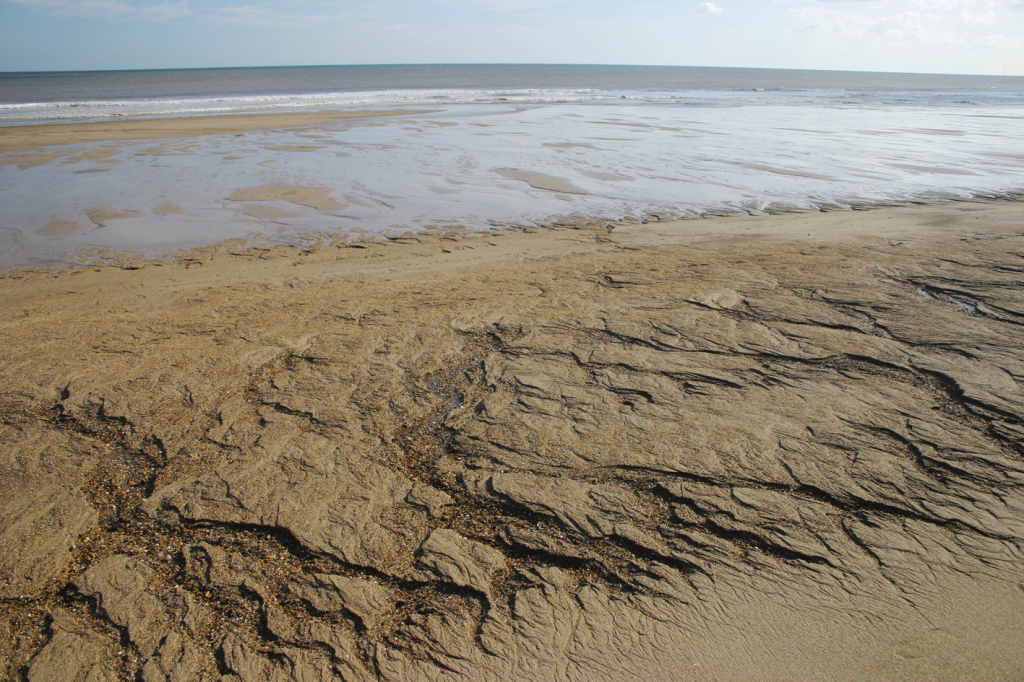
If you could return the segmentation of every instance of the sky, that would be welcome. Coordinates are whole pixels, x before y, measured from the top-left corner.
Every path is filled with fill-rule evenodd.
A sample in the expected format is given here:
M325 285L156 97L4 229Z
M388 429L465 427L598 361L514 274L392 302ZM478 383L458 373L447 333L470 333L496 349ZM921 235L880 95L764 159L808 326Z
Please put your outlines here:
M722 66L1006 75L1024 75L1024 0L645 0L275 0L0 0L0 71L125 69L336 64L464 63L546 63Z

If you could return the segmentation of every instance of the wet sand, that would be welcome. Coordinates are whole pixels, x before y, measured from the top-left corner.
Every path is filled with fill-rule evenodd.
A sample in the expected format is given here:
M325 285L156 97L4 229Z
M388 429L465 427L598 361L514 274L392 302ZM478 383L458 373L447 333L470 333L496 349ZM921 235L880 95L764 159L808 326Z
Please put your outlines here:
M250 202L258 201L265 202L286 202L315 209L319 211L331 211L345 208L347 204L342 204L330 195L330 191L325 188L287 185L278 185L248 188L234 193L225 199L229 201Z
M15 272L0 278L0 416L0 665L6 678L26 669L28 679L265 680L1014 680L1024 675L1024 482L1023 203L962 202L890 209L624 224L580 224L547 231L433 234L327 245L311 251L219 244L170 260L62 272Z
M367 111L237 115L172 118L110 122L75 123L0 127L0 153L15 151L35 151L45 147L96 142L159 139L176 139L198 136L313 125L342 120L428 113L421 111ZM43 154L37 154L25 162L45 162L48 158Z
M394 236L442 226L470 230L564 222L681 217L736 211L773 213L798 208L861 208L916 198L935 201L980 196L1020 197L1018 162L1004 155L1015 139L991 117L969 116L964 108L938 109L916 122L924 133L909 136L901 117L869 108L830 110L806 125L794 127L802 112L744 107L724 109L651 105L640 118L630 105L521 107L510 105L439 106L435 112L392 111L390 116L336 120L337 114L223 117L0 129L0 182L0 267L82 262L77 255L86 250L130 250L148 255L260 233L271 243L310 243L331 234ZM938 146L928 143L927 130L960 130ZM269 188L319 193L320 199L274 196ZM88 213L103 205L111 215L97 222ZM956 168L970 177L942 171ZM181 211L163 211L165 203Z

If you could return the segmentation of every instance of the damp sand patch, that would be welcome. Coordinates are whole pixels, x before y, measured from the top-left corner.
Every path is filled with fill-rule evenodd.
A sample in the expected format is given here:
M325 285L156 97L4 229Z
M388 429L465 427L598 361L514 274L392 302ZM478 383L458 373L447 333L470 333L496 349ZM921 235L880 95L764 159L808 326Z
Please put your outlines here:
M0 159L0 166L12 165L16 165L23 170L34 167L45 165L54 160L61 157L61 154L49 153L26 153L18 154L8 155Z
M71 155L59 152L29 152L8 154L0 159L0 166L16 165L23 170L34 167L46 165L55 160L63 159L63 164L70 164L84 162L109 163L120 163L119 159L109 158L116 154L118 150L107 148L99 148ZM82 171L74 171L78 173Z
M142 150L136 153L136 156L186 156L191 153L175 149L169 148L166 143Z
M584 171L579 171L584 175L591 178L604 181L618 182L622 181L631 182L635 182L636 178L616 173Z
M80 223L72 221L60 219L53 219L43 227L36 231L36 234L47 236L66 236L74 233L83 227Z
M525 182L535 189L571 194L588 195L588 192L572 184L568 179L536 172L512 169L495 169L495 173L509 179Z
M120 150L107 147L103 148L91 149L79 154L69 157L65 163L76 163L89 161L102 162L119 161L115 159L110 159Z
M263 146L264 149L273 151L294 152L313 152L326 148L322 145L274 145L270 146Z
M587 143L583 143L563 142L559 143L549 142L542 145L545 147L560 149L577 148L585 148L594 149L594 145Z
M240 205L241 212L249 216L261 219L270 220L276 220L280 219L300 216L300 213L284 210L278 207L268 203L249 203Z
M791 177L824 180L833 180L829 176L801 170L781 168L770 166L765 164L749 163L740 163L739 166L746 169L753 170Z
M105 206L100 206L86 211L86 214L93 223L99 227L103 227L108 221L125 218L137 217L141 212L133 210L115 210Z
M896 164L892 164L893 167L916 173L948 175L961 175L968 176L977 175L977 173L968 170L945 167L927 166Z
M281 201L312 208L319 211L330 211L346 208L347 205L339 202L331 196L327 188L307 186L279 185L267 185L240 190L227 197L227 201L253 202L264 201Z
M170 202L164 202L153 209L153 213L159 215L183 214L185 213L182 209Z
M162 119L11 126L5 127L3 136L0 140L0 151L32 151L44 146L77 144L93 142L156 139L172 139L332 123L343 120L426 114L434 110L396 110L386 111L315 112L280 114L252 114Z

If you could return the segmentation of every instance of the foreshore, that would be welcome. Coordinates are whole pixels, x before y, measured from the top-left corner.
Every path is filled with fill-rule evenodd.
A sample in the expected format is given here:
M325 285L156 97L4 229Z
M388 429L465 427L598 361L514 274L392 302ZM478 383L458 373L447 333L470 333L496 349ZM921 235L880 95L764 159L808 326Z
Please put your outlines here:
M313 125L353 119L429 113L425 110L368 110L364 111L335 111L268 114L240 114L114 121L62 123L49 123L42 125L0 126L0 153L15 151L35 151L45 147L101 142L183 138Z
M0 128L0 178L5 190L0 212L0 269L46 263L68 263L87 250L149 254L259 234L274 243L315 243L317 235L343 234L355 238L383 238L435 229L472 231L514 226L680 217L736 211L764 212L870 206L911 201L968 199L974 190L1008 198L1014 197L1015 162L1001 153L989 120L939 108L921 126L963 130L942 155L923 143L908 158L895 120L872 109L828 111L828 120L791 133L787 119L795 113L741 106L716 119L715 109L649 106L639 119L628 105L525 107L495 104L440 107L437 111L405 110L187 118ZM846 126L854 133L833 145L835 130ZM751 136L762 141L755 150L746 142ZM830 144L825 155L808 151Z
M1009 680L1024 672L1024 451L1023 341L1024 202L977 201L872 210L589 225L560 229L429 234L355 242L339 239L314 250L221 243L171 259L53 271L14 271L0 276L0 501L0 677L29 679L276 680L596 680Z

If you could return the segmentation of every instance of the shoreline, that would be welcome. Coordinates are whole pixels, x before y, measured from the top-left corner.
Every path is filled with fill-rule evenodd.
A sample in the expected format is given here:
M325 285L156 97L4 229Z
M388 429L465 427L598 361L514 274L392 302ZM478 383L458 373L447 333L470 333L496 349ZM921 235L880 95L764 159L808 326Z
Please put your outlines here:
M33 151L45 147L100 142L158 139L179 139L191 137L313 125L353 119L426 114L435 110L380 110L282 113L276 114L240 114L141 119L124 121L106 121L75 123L49 123L0 127L0 153Z
M6 266L55 263L66 254L74 262L83 251L121 249L135 253L111 255L116 262L139 263L139 253L157 257L207 241L262 235L253 241L306 243L340 233L389 236L397 232L449 225L483 230L520 224L561 226L579 220L602 221L606 215L644 220L727 213L732 210L773 213L789 206L833 210L948 200L971 196L1024 197L1019 186L1012 189L994 166L991 177L966 146L959 155L968 165L955 168L923 159L916 165L890 165L884 152L856 173L849 166L860 162L837 151L834 174L812 157L784 161L768 148L760 162L740 163L744 151L727 147L715 163L696 162L702 137L679 147L678 158L666 159L664 173L645 170L643 149L657 139L668 143L690 125L679 112L664 115L660 125L635 120L627 136L633 142L605 141L607 122L595 111L561 112L585 115L577 127L563 126L559 113L540 109L511 117L491 108L484 120L460 114L420 117L413 111L239 115L0 128L0 164L7 188L0 226ZM860 188L850 183L860 172L893 179L892 185ZM326 126L314 122L364 116L394 116L358 124ZM721 131L738 138L752 112L741 107L731 113L745 115ZM515 140L527 129L538 136L529 150L517 150ZM51 146L78 141L82 146ZM39 186L53 190L37 196Z
M178 250L170 249L151 253L91 248L67 252L68 262L23 266L0 271L0 280L35 274L55 275L97 268L136 270L149 266L194 265L225 254L245 258L250 250L264 260L268 254L306 256L342 248L360 249L380 246L480 239L497 236L527 236L534 233L601 234L651 233L663 236L643 245L677 245L691 242L740 237L775 238L800 238L804 236L816 240L854 236L883 237L879 229L865 229L868 222L889 222L906 212L936 215L968 205L986 206L1024 206L1024 191L930 201L914 201L861 204L850 207L822 207L817 210L799 208L780 210L769 213L713 212L682 218L661 218L654 212L647 218L621 221L590 219L575 222L563 220L540 225L500 227L485 231L431 229L394 235L359 235L353 240L346 233L310 233L305 244L270 244L260 241L268 235L256 234ZM89 251L95 254L83 259Z

